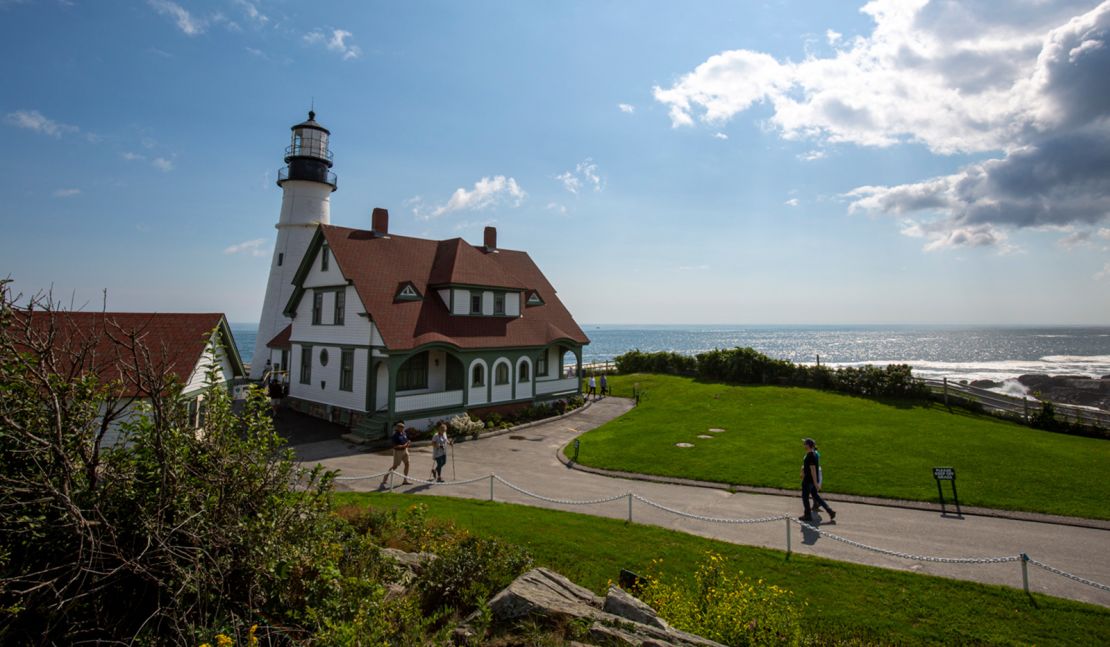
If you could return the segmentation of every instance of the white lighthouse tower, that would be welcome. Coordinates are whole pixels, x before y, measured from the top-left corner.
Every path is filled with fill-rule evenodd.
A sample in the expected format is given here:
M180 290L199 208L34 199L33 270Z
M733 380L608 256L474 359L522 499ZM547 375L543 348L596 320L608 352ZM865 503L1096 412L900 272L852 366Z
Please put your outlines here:
M328 146L330 132L316 121L314 111L309 111L307 121L292 126L291 144L285 151L286 168L279 170L277 184L283 189L283 200L277 228L278 232L251 365L251 379L261 379L269 361L274 369L288 371L288 353L270 349L267 344L292 322L282 312L292 293L292 280L318 224L328 224L330 220L330 196L337 188L336 176L332 171L332 154Z

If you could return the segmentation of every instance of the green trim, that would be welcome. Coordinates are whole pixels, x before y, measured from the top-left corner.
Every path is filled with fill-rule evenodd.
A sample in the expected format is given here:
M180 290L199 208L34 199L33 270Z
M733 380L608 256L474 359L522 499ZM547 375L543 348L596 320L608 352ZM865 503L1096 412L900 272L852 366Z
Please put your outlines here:
M305 290L303 286L304 281L311 270L312 260L325 238L321 226L317 225L315 232L300 262L292 281L294 289L282 313L291 319L295 319L295 312ZM345 275L340 267L340 274Z
M232 363L232 371L234 377L241 377L246 375L245 366L236 346L229 324L225 316L221 314L216 330L221 338L220 342L222 346L221 350L225 353Z

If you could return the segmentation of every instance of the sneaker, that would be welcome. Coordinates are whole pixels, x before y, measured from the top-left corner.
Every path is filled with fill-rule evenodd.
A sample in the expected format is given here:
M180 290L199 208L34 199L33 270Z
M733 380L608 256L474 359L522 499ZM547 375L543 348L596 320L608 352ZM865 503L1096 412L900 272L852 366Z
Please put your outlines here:
M409 485L412 483L406 479L402 483L402 485Z
M441 478L437 478L436 481L436 482L443 483L444 481L445 480Z
M809 521L811 520L811 516L809 515L803 514L798 517L799 520L805 521Z
M829 512L830 519L835 520L837 513L834 511L830 509Z

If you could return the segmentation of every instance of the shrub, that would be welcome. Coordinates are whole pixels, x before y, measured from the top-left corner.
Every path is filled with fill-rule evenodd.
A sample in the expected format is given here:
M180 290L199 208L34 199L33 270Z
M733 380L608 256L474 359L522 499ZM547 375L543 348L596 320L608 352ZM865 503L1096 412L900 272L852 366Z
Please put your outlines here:
M462 413L450 419L448 423L449 430L449 434L453 439L462 436L471 436L476 439L485 425L480 419L472 418L466 413Z
M832 368L825 366L807 366L769 357L751 348L736 348L727 350L717 349L699 354L695 357L684 356L669 352L647 353L632 351L616 358L620 373L639 372L679 374L697 374L701 379L740 384L771 384L792 385L834 390L846 393L876 397L900 397L923 398L929 394L924 384L913 377L911 366L902 364L880 367L872 366Z
M532 558L524 548L493 539L468 536L439 553L438 558L430 563L418 583L423 596L422 605L426 612L442 608L452 608L458 613L469 612L507 585L532 565Z
M614 358L619 373L626 374L640 372L685 375L694 375L697 371L697 360L693 357L673 352L663 352L645 353L638 350L633 350Z
M753 581L729 563L727 559L712 552L707 552L692 581L666 581L655 572L658 562L653 565L652 570L642 581L637 593L641 600L654 608L660 616L678 628L732 646L782 643L796 645L801 643L801 605L795 601L791 592L759 580Z

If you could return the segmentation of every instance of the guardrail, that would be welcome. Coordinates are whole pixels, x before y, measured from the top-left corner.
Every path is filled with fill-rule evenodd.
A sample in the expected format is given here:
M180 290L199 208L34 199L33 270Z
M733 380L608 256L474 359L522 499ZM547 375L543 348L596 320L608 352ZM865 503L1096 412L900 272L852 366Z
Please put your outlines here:
M1020 398L977 387L951 382L946 379L922 379L921 382L933 393L944 397L975 403L985 408L1018 417L1027 422L1040 413L1043 407L1041 400L1027 396ZM1062 421L1103 428L1110 428L1110 413L1085 407L1053 402L1053 406L1056 416Z
M488 501L495 501L495 483L499 482L510 489L527 497L559 505L596 505L625 500L627 505L626 519L630 524L633 520L633 505L636 501L653 508L675 515L704 522L737 525L745 525L780 522L785 524L785 549L789 555L792 551L792 523L803 530L859 549L913 561L967 565L976 565L1020 562L1023 590L1029 594L1028 564L1032 564L1048 572L1100 590L1110 592L1110 586L1062 570L1032 558L1024 552L1014 555L987 556L983 557L919 555L870 545L828 532L820 527L788 515L777 515L754 518L730 518L699 515L672 508L630 491L592 499L565 499L549 497L527 490L493 473L469 479L446 481L426 480L389 471L363 476L338 477L334 480L346 482L382 478L382 486L388 485L388 491L393 492L395 488L395 478L402 477L405 484L414 482L421 485L437 487L471 484L489 480Z

